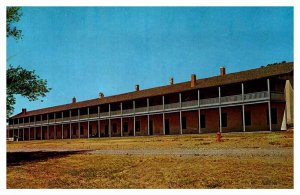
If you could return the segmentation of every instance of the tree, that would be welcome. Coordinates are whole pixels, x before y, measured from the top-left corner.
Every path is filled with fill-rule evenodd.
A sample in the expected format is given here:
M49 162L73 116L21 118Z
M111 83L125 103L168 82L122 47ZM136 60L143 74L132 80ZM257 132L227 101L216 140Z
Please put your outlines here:
M13 26L13 24L18 22L20 19L22 15L21 8L19 7L7 7L7 19L6 23L7 37L12 37L18 40L22 38L22 31L16 28L16 26Z
M13 113L16 100L15 95L19 94L20 95L27 98L29 101L33 101L38 100L39 97L45 97L47 92L48 92L52 89L47 87L47 81L42 79L37 75L36 75L34 70L32 71L27 70L19 66L15 67L9 65L7 72L7 95L6 99L7 103L7 118ZM22 31L16 28L13 24L19 21L22 14L20 7L7 7L7 27L6 25L7 33L7 37L12 37L17 40L22 39Z

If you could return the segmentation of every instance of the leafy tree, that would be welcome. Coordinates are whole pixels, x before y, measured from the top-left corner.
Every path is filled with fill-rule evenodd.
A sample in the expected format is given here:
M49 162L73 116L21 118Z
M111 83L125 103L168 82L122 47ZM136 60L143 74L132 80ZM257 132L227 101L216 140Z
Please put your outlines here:
M47 92L48 92L52 89L47 87L47 81L42 79L37 75L36 76L35 71L30 71L23 68L19 66L15 67L9 65L7 72L7 95L6 99L7 103L7 111L6 113L8 118L14 111L14 105L16 101L15 95L19 94L20 95L27 98L29 101L33 101L38 100L39 97L45 97ZM17 40L22 39L22 31L16 28L13 24L19 21L22 14L20 7L7 7L7 27L6 25L7 33L7 37L12 37Z
M22 31L16 28L13 24L18 22L20 19L22 15L21 8L19 7L7 7L7 18L6 25L7 37L12 37L18 40L22 38Z

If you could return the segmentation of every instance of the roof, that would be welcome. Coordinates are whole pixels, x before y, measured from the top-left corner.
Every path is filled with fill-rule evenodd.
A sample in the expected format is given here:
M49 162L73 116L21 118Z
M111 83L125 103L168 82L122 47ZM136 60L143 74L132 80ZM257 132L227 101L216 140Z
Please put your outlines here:
M124 101L156 96L179 92L188 91L188 90L206 88L216 86L220 86L235 83L245 82L246 81L260 79L280 75L287 74L293 72L293 61L288 63L284 63L269 65L267 66L240 72L232 73L221 76L216 76L197 80L195 87L191 87L190 81L180 83L176 84L157 87L143 90L126 93L122 94L99 98L73 103L40 109L37 110L27 111L26 114L20 113L10 118L17 118L42 114L56 112L73 109L104 104Z

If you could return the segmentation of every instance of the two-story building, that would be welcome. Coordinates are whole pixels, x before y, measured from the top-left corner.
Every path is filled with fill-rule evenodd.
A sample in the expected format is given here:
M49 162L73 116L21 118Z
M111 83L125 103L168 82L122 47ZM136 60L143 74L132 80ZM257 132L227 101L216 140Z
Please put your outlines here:
M196 80L196 75L192 73L190 81L175 84L172 77L169 85L148 89L140 90L139 85L135 85L135 91L123 94L106 97L100 92L98 98L85 101L77 102L74 96L72 103L30 111L23 109L21 113L9 118L7 137L18 137L22 140L67 139L101 137L138 136L157 135L192 134L202 133L231 132L265 131L286 130L287 116L294 116L289 112L293 112L293 104L287 103L285 91L288 82L289 86L293 86L293 62L270 65L250 70L235 73L227 74L224 67L220 67L220 75Z

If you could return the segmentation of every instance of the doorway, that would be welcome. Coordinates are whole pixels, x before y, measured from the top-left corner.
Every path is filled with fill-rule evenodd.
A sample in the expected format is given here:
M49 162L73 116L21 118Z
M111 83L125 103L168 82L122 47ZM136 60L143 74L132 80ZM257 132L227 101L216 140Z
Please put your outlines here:
M150 120L149 123L149 134L152 135L153 135L153 120Z
M169 121L169 119L165 119L165 135L170 135Z

